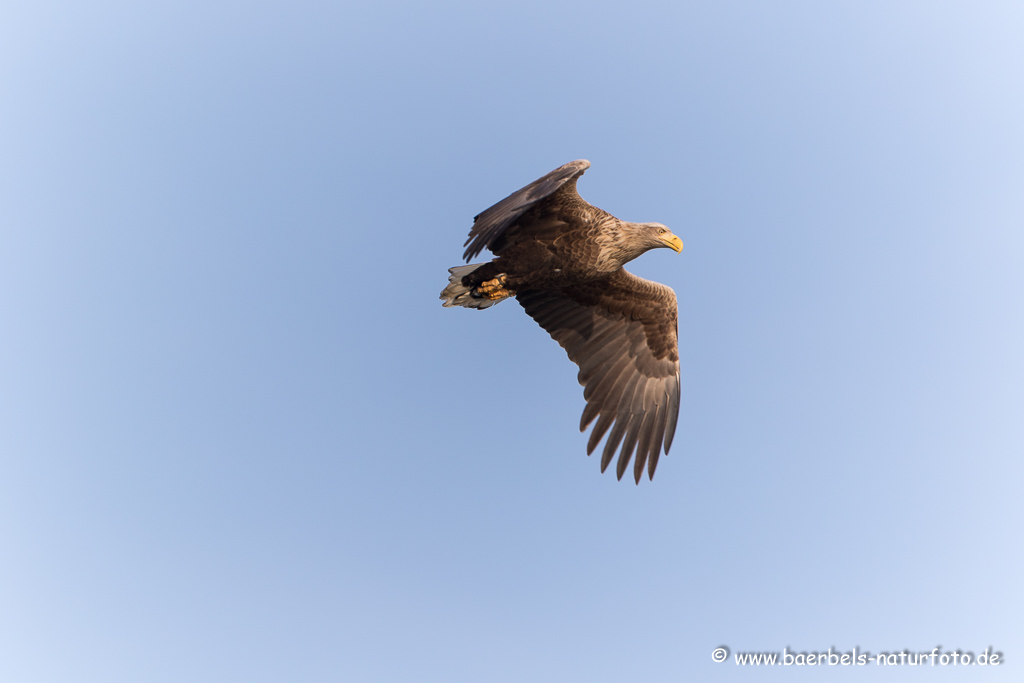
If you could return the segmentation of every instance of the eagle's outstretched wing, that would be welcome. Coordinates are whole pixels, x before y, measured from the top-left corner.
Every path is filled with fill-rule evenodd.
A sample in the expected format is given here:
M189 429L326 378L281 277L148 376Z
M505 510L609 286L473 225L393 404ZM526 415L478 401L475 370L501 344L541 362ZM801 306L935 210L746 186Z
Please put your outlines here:
M580 422L581 431L597 419L588 441L587 452L591 453L611 427L603 452L601 466L603 473L622 443L616 473L620 480L636 447L634 478L638 484L645 465L652 479L661 451L669 452L677 422L680 394L676 296L671 288L619 270L606 278L558 290L520 290L516 297L528 314L554 338L580 368L578 376L587 404Z
M545 200L553 201L563 199L575 204L583 201L576 192L576 180L591 166L588 160L578 160L566 164L512 194L475 217L473 226L466 241L464 257L467 262L477 256L485 247L495 251L494 246L497 239L529 210Z

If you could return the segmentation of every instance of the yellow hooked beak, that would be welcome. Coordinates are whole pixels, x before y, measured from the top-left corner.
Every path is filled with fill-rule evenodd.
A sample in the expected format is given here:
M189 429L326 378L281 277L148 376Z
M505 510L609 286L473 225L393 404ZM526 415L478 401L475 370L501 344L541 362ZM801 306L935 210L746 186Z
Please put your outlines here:
M679 237L670 232L659 235L659 239L665 243L669 247L678 253L682 251L683 247L683 242Z

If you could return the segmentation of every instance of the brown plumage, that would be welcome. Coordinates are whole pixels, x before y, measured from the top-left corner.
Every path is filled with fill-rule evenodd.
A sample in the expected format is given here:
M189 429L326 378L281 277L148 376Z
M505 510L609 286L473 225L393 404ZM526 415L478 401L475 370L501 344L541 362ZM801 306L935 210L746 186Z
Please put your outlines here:
M650 249L666 246L680 252L683 243L660 223L627 223L585 202L576 191L576 181L591 164L580 159L556 169L476 216L463 257L469 262L486 247L498 257L489 262L451 268L448 287L440 294L444 305L483 309L512 296L563 348L580 369L578 376L587 403L580 422L581 432L596 420L586 448L589 456L607 433L601 464L602 473L618 451L617 475L620 480L636 450L633 475L638 484L645 465L652 479L662 450L668 454L676 427L680 397L676 298L672 288L629 274L621 266Z

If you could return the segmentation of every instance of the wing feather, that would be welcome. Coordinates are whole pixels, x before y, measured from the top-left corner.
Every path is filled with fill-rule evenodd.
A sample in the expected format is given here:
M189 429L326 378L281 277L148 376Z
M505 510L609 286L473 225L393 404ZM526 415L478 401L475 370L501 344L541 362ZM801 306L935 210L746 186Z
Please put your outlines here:
M616 408L627 382L637 375L630 356L619 350L614 359L609 361L608 365L599 377L595 377L589 383L585 383L584 397L586 401L596 403L602 408Z
M601 467L603 472L618 451L617 475L621 478L636 450L633 475L638 482L645 466L652 479L661 453L669 451L678 419L679 399L679 372L676 298L671 289L620 270L606 278L557 290L523 290L516 295L521 305L566 351L569 358L580 367L578 376L587 404L581 418L581 432L597 418L587 445L588 454L592 453L606 433L608 434L602 454Z
M587 451L588 456L592 454L594 450L603 437L614 422L614 414L607 413L600 416L597 423L594 427L588 440Z
M677 369L674 382L675 390L669 397L669 407L667 415L667 423L665 428L664 445L664 451L667 455L671 447L677 423L680 398L680 379L678 369Z
M653 425L657 423L658 411L658 406L654 405L651 409L647 410L644 417L647 428L641 432L634 461L634 476L635 482L639 483L640 478L649 456L652 441L654 440Z
M658 408L658 414L653 431L655 439L651 444L650 451L648 457L648 469L649 477L652 478L658 462L663 443L668 414L670 409L670 404L661 404ZM658 435L662 435L659 439Z
M621 448L617 464L617 479L621 479L629 463L636 445L645 416L642 414L630 414L629 426Z
M607 439L602 455L601 466L601 473L605 471L613 458L624 434L628 421L624 419L617 419L613 428Z
M496 241L529 210L538 206L546 201L551 202L566 196L574 201L583 202L576 191L576 180L591 166L588 160L576 160L560 167L512 194L475 217L473 226L466 241L464 257L467 262L479 255L484 248L492 249Z

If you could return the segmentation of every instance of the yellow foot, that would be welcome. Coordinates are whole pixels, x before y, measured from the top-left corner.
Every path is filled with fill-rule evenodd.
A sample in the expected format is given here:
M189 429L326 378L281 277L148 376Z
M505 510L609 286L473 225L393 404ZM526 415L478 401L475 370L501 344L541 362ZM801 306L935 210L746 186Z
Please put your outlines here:
M482 297L492 300L500 300L514 295L513 291L505 287L507 280L506 275L502 274L495 278L484 282L477 286L476 289Z

